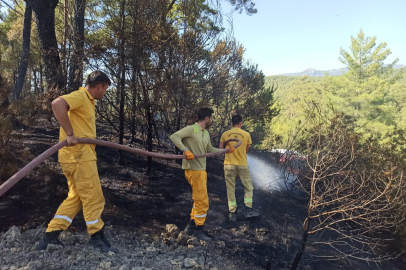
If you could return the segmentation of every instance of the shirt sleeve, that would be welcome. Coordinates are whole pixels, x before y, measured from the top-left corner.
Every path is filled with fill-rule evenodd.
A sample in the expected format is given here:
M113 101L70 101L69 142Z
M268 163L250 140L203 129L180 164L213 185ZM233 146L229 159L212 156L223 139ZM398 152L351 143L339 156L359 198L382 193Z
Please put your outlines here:
M192 126L188 126L176 132L170 136L170 140L174 143L174 145L182 151L186 151L187 147L182 143L182 139L190 136L193 135L194 131L194 129Z
M219 151L224 150L222 149L216 148L212 146L211 141L209 138L208 143L206 147L206 153L218 152Z
M84 97L83 93L80 92L83 92L78 90L69 94L61 96L68 104L69 106L69 110L75 110L81 107L84 101Z
M248 144L251 145L252 143L251 135L248 133Z

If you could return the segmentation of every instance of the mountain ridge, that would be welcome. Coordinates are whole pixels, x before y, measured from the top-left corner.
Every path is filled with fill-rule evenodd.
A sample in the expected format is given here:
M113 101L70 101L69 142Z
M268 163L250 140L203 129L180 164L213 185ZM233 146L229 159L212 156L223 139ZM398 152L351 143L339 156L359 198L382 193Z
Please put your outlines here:
M316 77L321 77L325 76L325 72L331 76L338 76L342 75L348 71L348 68L342 68L326 70L317 70L313 68L309 68L304 71L300 72L292 73L288 73L276 75L273 76L304 76L304 75ZM394 66L394 69L398 69L406 67L404 66L406 65L399 64Z

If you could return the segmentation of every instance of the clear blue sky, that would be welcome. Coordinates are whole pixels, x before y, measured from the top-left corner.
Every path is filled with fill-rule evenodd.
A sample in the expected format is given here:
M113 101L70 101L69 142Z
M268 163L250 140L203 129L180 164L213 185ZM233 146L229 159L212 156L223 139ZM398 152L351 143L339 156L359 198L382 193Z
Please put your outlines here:
M377 43L385 42L392 53L388 59L392 60L398 57L400 64L406 65L406 0L277 0L254 0L258 13L251 16L246 15L244 11L241 15L236 12L232 14L235 38L246 48L245 57L258 65L266 76L303 71L308 68L314 68L320 70L340 68L345 66L338 60L340 47L347 50L350 45L350 35L356 36L361 28L367 36L377 36ZM231 12L232 8L223 1L222 6L225 13Z

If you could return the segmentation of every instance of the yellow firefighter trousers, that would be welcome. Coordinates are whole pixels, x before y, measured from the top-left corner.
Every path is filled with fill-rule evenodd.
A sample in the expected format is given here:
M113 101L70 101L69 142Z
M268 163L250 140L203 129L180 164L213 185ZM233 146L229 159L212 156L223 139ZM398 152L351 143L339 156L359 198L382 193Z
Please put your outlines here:
M207 190L207 172L200 170L185 170L185 176L192 188L192 198L194 201L193 207L191 213L191 220L195 221L196 226L200 226L204 225L209 207L209 202Z
M91 235L103 228L104 224L100 217L102 212L103 212L105 201L102 191L100 181L98 174L96 161L84 161L86 162L72 163L61 163L62 169L68 181L69 192L67 198L62 203L58 209L54 217L49 224L46 231L50 232L58 230L66 230L70 225L73 219L79 211L83 208L83 212L87 227L88 233Z
M237 204L235 195L236 177L239 177L244 187L244 203L246 207L252 208L253 200L253 189L252 180L250 174L249 167L247 166L228 165L224 165L225 179L227 189L227 193L229 210L231 213L235 213L237 209Z

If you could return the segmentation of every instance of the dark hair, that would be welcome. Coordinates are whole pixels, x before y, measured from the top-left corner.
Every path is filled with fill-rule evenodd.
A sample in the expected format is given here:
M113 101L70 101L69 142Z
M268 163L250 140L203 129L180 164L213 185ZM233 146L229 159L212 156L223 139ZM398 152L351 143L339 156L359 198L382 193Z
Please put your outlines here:
M111 82L107 75L104 72L100 71L92 71L88 76L86 81L86 85L89 85L90 87L94 87L100 84L108 84L110 87L111 83Z
M240 124L242 121L242 117L239 115L234 115L232 118L232 124L233 126L236 125Z
M202 121L203 120L207 117L209 117L210 118L214 112L211 108L201 108L198 112L198 121Z

